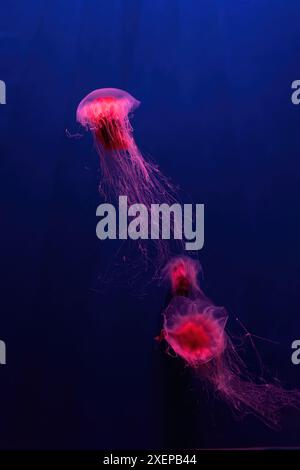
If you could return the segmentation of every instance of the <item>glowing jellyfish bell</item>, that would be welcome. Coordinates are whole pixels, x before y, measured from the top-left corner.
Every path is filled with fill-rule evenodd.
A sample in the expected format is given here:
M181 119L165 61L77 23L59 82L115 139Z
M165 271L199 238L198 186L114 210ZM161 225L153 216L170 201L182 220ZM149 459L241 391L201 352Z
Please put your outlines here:
M225 309L211 305L204 304L199 300L196 302L184 297L175 297L168 307L164 315L164 331L165 339L174 352L184 359L189 364L195 367L208 362L222 354L226 346L226 336L224 332L227 319L227 314Z
M107 150L129 150L134 143L131 133L132 129L130 125L128 115L136 109L141 103L125 91L113 88L104 88L98 89L88 94L79 104L77 111L77 121L84 127L92 131L97 142Z
M198 261L186 256L177 256L170 259L164 268L162 272L162 277L170 284L173 295L180 295L188 297L192 297L196 295L199 295L201 291L197 277L201 271L201 266Z

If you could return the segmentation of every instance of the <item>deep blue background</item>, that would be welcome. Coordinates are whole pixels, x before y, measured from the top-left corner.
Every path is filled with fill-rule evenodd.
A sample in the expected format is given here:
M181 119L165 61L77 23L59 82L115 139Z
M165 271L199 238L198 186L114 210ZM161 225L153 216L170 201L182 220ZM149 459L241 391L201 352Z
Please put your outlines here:
M258 342L266 366L289 386L300 386L300 367L291 365L291 342L300 337L299 213L300 157L299 133L300 109L291 103L291 81L300 78L300 43L299 2L295 0L125 0L19 1L11 0L0 6L0 78L7 83L7 106L0 106L1 208L1 291L0 338L6 341L8 366L0 368L0 448L129 448L283 446L300 446L300 414L285 412L282 431L274 432L252 417L237 421L226 407L205 396L181 366L164 355L153 340L158 330L165 290L151 285L147 297L138 297L120 281L98 289L97 277L102 274L115 249L108 242L102 243L95 237L95 210L101 200L97 190L97 158L89 135L79 141L66 138L65 129L76 132L75 111L80 98L95 88L115 87L127 90L143 102L133 121L138 145L157 160L165 173L171 176L195 202L206 203L205 248L199 253L205 274L205 290L214 300L239 317L252 333L278 341L278 345Z

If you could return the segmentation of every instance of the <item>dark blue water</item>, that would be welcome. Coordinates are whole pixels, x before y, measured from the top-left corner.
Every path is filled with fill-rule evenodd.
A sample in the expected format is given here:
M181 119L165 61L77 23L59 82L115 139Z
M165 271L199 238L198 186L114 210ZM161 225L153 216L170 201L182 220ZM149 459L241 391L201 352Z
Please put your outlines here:
M199 255L205 272L205 288L210 297L241 319L250 332L279 342L275 345L264 342L256 343L267 367L289 387L300 386L300 366L291 365L291 342L300 336L299 294L300 290L299 262L300 108L291 104L291 82L300 78L299 51L300 46L299 3L295 0L254 0L237 2L233 0L130 0L12 1L0 7L0 78L7 84L7 104L0 107L1 205L1 289L0 336L7 344L7 365L0 368L1 423L0 448L127 448L285 446L300 445L300 413L285 411L281 431L271 431L251 415L239 422L225 406L199 391L188 371L164 355L153 341L159 329L164 290L151 285L147 297L140 297L119 280L99 289L98 281L115 249L107 242L102 243L95 237L95 209L99 205L97 159L89 135L78 141L66 137L65 128L76 132L75 113L79 100L95 88L114 87L125 89L143 102L133 121L137 143L147 153L153 155L163 169L196 202L205 204L205 246Z

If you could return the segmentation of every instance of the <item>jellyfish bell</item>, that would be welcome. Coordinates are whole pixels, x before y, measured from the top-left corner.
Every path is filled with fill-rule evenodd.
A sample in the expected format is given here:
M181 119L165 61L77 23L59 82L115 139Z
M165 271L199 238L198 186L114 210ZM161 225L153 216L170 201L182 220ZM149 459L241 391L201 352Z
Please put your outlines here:
M90 93L79 103L76 114L77 120L82 126L92 131L97 142L107 150L128 150L133 143L133 139L131 135L132 129L130 125L128 115L136 109L141 103L125 91L113 88L98 89Z
M224 331L227 319L227 314L224 308L209 305L205 302L198 301L196 302L184 297L175 297L169 305L164 315L164 338L175 353L183 359L190 365L195 367L208 362L222 354L226 346L226 338Z
M163 269L163 278L170 284L173 296L174 295L184 296L188 297L193 296L200 293L201 291L198 280L198 275L201 270L201 266L198 261L186 256L178 256L172 258Z
M182 294L185 295L188 293L190 285L190 280L188 274L187 267L183 261L182 260L178 260L178 261L173 267L171 272L171 276L172 290L178 294Z

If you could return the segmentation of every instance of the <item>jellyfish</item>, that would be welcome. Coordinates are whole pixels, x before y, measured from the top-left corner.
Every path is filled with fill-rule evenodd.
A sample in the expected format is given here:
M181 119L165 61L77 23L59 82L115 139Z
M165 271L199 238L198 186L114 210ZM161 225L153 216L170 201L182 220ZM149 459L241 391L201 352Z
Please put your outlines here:
M289 407L300 409L300 390L285 390L279 381L272 380L266 381L263 377L255 376L249 369L238 351L238 347L228 333L227 328L228 315L224 307L218 307L207 297L198 285L196 298L175 293L163 314L163 330L157 339L166 341L168 354L174 354L193 370L204 386L212 390L217 397L227 403L236 414L243 416L251 413L255 415L271 428L278 428L280 424L280 413L283 408ZM175 259L168 266L175 266L179 261ZM172 270L169 270L170 276L170 281L172 284ZM185 259L185 265L189 264Z
M99 155L101 171L101 181L99 187L100 192L107 198L127 196L129 204L140 203L149 208L152 203L170 203L174 200L174 188L170 181L164 176L157 165L142 155L133 137L133 129L128 118L141 103L125 91L113 88L102 88L89 93L79 104L77 110L77 121L87 130L91 131L94 139L96 149Z
M186 361L192 367L197 367L208 362L214 358L220 356L223 352L226 346L226 338L224 334L224 330L227 319L226 309L214 307L208 303L193 302L189 299L185 297L180 296L174 298L164 315L164 338L175 353Z
M162 274L163 280L167 280L171 286L171 291L173 296L178 295L189 297L192 297L196 295L200 292L200 288L198 280L198 276L201 271L200 263L196 260L190 257L181 255L171 258L163 269Z
M143 156L136 143L133 136L133 129L128 118L141 103L124 90L110 88L102 88L89 93L79 104L77 111L77 120L84 128L92 133L95 146L99 156L101 174L99 186L99 190L105 200L116 201L122 196L126 196L129 205L140 204L143 210L137 209L140 226L150 225L144 208L149 212L153 204L161 205L165 204L172 206L177 200L176 190L170 180L164 176L157 164ZM142 263L148 268L150 262L156 277L159 270L168 257L172 246L182 246L183 241L176 239L173 243L169 240L163 239L161 223L162 215L160 214L155 222L151 221L155 226L153 230L156 234L150 241L143 239L142 229L139 236L136 240ZM174 229L174 224L170 226L170 239L173 239Z

